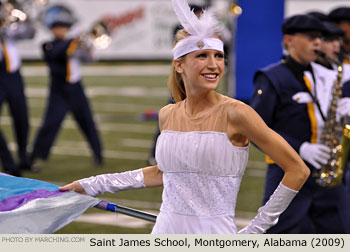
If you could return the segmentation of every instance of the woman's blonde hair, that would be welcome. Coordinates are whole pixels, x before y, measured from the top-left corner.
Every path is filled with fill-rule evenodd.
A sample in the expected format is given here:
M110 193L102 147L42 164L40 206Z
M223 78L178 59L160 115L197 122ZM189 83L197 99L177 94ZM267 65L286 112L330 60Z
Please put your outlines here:
M176 103L183 100L187 97L184 83L182 77L180 73L176 72L174 65L172 65L170 74L168 80L168 87ZM183 29L181 29L176 33L173 46L174 46L181 40L185 38L189 35L187 31ZM184 60L185 55L177 59L181 61ZM221 35L217 35L219 39L223 40Z
M176 72L174 65L172 65L170 74L168 80L168 87L176 103L183 100L187 97L186 94L185 86L180 73ZM188 35L187 31L183 29L181 29L176 33L173 46L174 46L181 40L187 37ZM177 60L183 60L183 57L182 57Z

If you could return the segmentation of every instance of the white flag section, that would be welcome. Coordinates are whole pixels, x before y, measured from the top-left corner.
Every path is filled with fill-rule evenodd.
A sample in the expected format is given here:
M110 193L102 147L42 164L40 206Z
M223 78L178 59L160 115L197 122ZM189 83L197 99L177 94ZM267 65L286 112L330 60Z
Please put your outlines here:
M83 212L99 203L99 199L73 192L62 192L58 191L58 186L48 183L31 179L14 177L0 174L0 233L7 234L19 233L46 234L53 233L71 222L81 215Z

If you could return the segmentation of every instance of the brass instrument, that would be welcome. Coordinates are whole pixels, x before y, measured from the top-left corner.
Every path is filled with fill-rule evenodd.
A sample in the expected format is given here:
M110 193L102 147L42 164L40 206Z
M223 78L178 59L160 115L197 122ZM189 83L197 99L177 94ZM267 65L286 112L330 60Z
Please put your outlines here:
M103 49L107 48L110 44L112 40L110 34L110 30L108 25L102 21L96 21L88 31L81 31L81 29L77 27L71 30L70 36L75 38L79 42L78 45L81 49L89 49L93 46L97 49ZM53 23L62 23L67 24L70 28L78 21L73 11L69 8L64 5L58 4L49 6L45 11L41 12L41 21L49 30Z
M337 77L333 84L332 94L332 98L325 123L325 127L321 137L321 143L329 147L331 151L331 156L326 165L321 165L321 169L315 170L312 176L314 177L317 184L323 187L331 188L336 186L341 183L344 173L346 163L350 147L350 126L348 123L343 127L341 120L337 120L336 116L339 98L342 98L342 87L343 69L342 64L338 61L333 61L337 67ZM316 52L321 56L325 56L320 53Z
M1 8L1 12L2 26L6 26L8 28L13 30L18 28L18 26L20 22L24 22L28 19L26 13L21 10L18 3L15 1L7 1L2 4Z
M0 17L1 22L1 27L5 27L11 30L17 30L22 23L30 21L32 22L39 18L37 13L41 11L48 2L48 0L9 0L1 2Z
M105 23L101 22L96 22L92 27L90 31L88 32L82 33L79 38L82 47L92 44L96 49L103 49L107 48L110 44L112 40L108 27Z

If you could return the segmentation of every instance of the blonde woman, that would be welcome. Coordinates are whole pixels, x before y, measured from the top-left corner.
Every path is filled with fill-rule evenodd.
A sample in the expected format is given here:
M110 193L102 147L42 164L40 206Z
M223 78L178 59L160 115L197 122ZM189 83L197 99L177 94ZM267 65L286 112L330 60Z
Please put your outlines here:
M218 24L213 21L213 17L207 11L202 15L198 30L204 29L198 33L187 22L197 22L190 13L186 1L173 1L176 14L186 6L188 9L186 22L179 17L181 22L186 30L181 30L177 33L173 53L174 58L172 72L169 78L169 86L177 103L161 108L159 115L159 123L161 134L157 142L156 155L157 165L122 173L101 175L76 181L61 188L61 190L72 190L94 196L100 193L147 187L163 186L162 206L152 233L237 233L234 219L237 195L248 158L249 142L252 141L283 167L285 174L279 186L266 204L258 210L258 214L247 227L238 233L263 233L278 221L278 217L286 208L308 177L309 170L297 154L284 139L270 129L266 125L253 109L241 102L220 94L215 91L221 81L225 68L223 45Z

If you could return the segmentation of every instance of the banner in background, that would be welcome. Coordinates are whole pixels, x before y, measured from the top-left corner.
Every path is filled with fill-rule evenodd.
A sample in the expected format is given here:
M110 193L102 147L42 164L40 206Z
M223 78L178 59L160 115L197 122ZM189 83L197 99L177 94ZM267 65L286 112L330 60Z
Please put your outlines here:
M173 40L173 30L178 23L178 19L173 11L171 0L63 0L50 0L48 6L49 7L56 4L64 5L72 10L78 20L77 24L72 27L72 34L78 34L84 31L89 31L94 23L102 20L108 24L111 28L111 33L112 41L108 49L98 50L96 54L99 59L104 60L169 60L173 58L171 52ZM45 41L51 38L50 31L38 20L36 22L37 32L33 40L26 40L19 42L20 53L23 59L41 59L41 44ZM212 2L215 8L221 10L223 5L228 13L228 0L217 0ZM190 3L205 4L204 0L200 1L189 1Z

